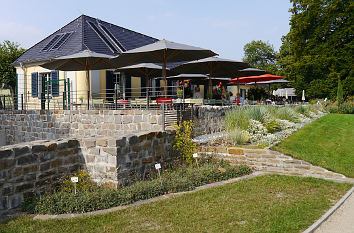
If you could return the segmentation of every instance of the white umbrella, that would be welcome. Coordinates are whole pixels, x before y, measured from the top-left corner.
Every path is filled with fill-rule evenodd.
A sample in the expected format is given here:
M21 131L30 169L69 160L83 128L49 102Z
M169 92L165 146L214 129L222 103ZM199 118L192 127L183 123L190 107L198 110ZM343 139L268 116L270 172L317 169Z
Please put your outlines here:
M273 94L274 97L276 95L276 91L274 89L272 94Z
M285 98L288 99L288 92L286 88L285 91Z
M302 101L305 101L305 91L303 89L302 94Z

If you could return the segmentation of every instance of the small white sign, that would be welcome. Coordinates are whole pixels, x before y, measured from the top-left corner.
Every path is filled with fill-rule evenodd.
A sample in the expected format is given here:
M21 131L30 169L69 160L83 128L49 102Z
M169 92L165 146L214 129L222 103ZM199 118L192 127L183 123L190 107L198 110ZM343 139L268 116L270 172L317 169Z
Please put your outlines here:
M193 155L193 158L197 158L198 156L197 152L196 154L195 152Z
M78 177L71 177L71 182L76 183L78 182Z
M161 165L162 164L159 163L155 164L155 169L161 169Z

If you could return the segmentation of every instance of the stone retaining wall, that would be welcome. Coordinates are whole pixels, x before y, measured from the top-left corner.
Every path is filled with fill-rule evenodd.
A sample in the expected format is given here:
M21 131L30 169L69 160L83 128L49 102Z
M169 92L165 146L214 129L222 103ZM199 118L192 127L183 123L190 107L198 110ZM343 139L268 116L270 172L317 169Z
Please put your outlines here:
M42 140L1 147L0 150L0 216L18 207L26 196L32 195L46 190L60 178L76 172L80 169L88 171L94 181L100 184L104 184L113 188L128 183L136 178L145 177L154 166L156 162L163 164L169 162L174 158L171 150L173 141L174 133L170 131L166 132L153 132L124 136L60 140L48 141Z
M38 193L49 187L55 181L61 177L76 171L80 168L79 148L79 144L77 140L58 140L53 142L43 141L37 141L30 143L1 147L0 152L0 216L7 211L18 207L26 196L33 195L34 192Z
M120 137L87 138L81 141L81 147L83 156L85 161L85 165L93 180L99 183L105 183L112 187L116 187L120 185L128 183L137 178L142 178L149 174L150 169L154 169L154 164L169 162L173 159L172 146L174 134L171 130L166 132L158 132L142 133Z
M205 147L201 149L201 153L212 155L223 159L228 161L234 164L245 164L251 167L255 170L260 171L270 172L279 174L283 174L304 176L308 176L320 178L337 179L341 179L348 180L351 178L346 178L344 175L332 172L325 169L321 167L315 166L305 161L296 159L278 152L267 149L251 149L235 147L226 148L222 147Z
M38 140L48 140L70 137L108 136L118 136L145 131L160 131L162 128L161 110L53 110L34 110L12 111L0 110L0 130L5 132L7 145Z

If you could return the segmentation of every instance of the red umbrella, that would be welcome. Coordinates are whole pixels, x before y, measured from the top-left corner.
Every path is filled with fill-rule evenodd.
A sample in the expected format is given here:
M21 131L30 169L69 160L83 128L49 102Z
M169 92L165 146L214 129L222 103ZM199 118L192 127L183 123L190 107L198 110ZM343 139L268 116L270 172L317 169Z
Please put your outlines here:
M241 77L230 80L230 82L235 83L243 83L258 82L269 81L274 80L283 79L283 77L270 74L265 74L263 75L255 76Z

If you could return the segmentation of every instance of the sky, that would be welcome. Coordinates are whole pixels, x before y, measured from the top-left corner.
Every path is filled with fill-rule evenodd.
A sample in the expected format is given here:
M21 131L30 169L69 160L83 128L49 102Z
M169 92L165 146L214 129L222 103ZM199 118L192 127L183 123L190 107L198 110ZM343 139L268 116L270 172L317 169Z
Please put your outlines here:
M0 0L1 11L0 18L0 42L7 40L16 42L25 48L29 48L41 40L81 15L85 14L153 37L196 46L212 50L224 58L241 60L243 56L243 48L245 44L255 40L269 41L277 51L281 45L281 37L289 32L289 23L290 15L288 11L291 5L289 0L179 0L106 0L60 0L21 0Z

